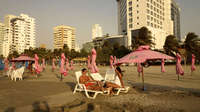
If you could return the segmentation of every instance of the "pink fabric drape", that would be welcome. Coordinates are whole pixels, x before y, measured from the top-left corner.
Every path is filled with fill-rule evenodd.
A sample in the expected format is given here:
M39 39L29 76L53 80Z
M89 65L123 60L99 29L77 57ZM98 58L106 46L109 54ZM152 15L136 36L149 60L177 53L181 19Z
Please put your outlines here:
M140 73L142 72L142 68L141 63L137 63L137 72Z
M67 57L66 61L66 65L65 68L66 66L66 71L70 70L69 63L69 59Z
M55 63L55 59L53 57L52 62L52 70L54 70L56 68Z
M117 59L115 55L114 57L114 64L116 64L117 63Z
M72 71L73 69L74 71L73 60L71 60L70 68Z
M45 65L45 59L43 57L42 62L42 67L44 70L46 66Z
M166 72L165 69L164 64L165 66L165 61L166 60L162 59L161 66L161 72L164 72L162 73Z
M36 53L35 56L35 70L38 75L41 71L40 67L38 62L39 58Z
M64 75L66 75L66 70L64 69L65 61L65 56L63 52L61 55L61 62L60 73Z
M5 58L4 61L4 70L7 71L8 71L9 66L9 62L7 58Z
M192 61L191 70L192 72L196 70L195 63L195 56L196 55L192 54Z
M97 54L96 56L96 51L93 47L92 52L92 56L91 69L91 73L95 73L99 72L99 71L96 65L96 58Z
M184 71L181 65L181 57L179 53L177 53L176 56L176 74L180 75L184 75Z
M91 59L89 55L88 58L88 69L91 69L91 62L90 64Z
M110 67L112 70L113 66L113 56L111 54L110 59Z

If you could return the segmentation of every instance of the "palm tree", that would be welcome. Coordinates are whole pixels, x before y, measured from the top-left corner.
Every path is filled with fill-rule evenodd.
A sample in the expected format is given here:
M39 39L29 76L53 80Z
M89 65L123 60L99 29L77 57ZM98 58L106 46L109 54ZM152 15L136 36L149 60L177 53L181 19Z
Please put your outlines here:
M137 49L139 46L144 45L149 45L151 47L155 45L154 41L153 43L153 38L151 33L152 32L147 29L149 28L143 27L141 28L140 28L138 32L138 36L134 36L132 37L133 39L132 43L133 41L132 47L133 49Z
M200 44L199 45L200 39L198 36L199 35L194 34L196 33L191 32L187 34L184 44L184 46L186 50L186 55L187 57L191 56L192 53L196 55L197 56L199 56L199 52L198 54L199 50Z
M175 52L178 52L179 44L177 39L174 35L170 35L166 37L165 43L163 47L166 53L167 54L173 56L175 56Z

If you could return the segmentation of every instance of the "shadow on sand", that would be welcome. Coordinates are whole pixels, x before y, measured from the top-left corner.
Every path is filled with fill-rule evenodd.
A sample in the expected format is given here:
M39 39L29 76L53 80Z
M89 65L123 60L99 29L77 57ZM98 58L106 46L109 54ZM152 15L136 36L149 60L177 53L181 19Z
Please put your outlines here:
M10 107L8 108L3 112L15 112L15 108L14 107Z
M37 101L32 104L33 110L32 112L50 112L50 108L47 102L45 101L41 102Z

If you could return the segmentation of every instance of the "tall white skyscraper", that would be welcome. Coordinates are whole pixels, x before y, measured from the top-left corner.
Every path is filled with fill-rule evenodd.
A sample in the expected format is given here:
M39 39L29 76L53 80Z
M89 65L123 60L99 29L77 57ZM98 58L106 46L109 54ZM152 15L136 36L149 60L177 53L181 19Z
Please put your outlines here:
M102 37L103 35L102 28L99 24L95 24L94 26L93 24L92 31L92 39L95 39L97 37Z
M3 42L6 43L4 49L6 49L9 51L4 55L6 56L10 53L14 52L12 51L18 51L16 52L20 53L24 52L25 49L29 49L30 47L35 48L35 19L25 14L20 14L20 16L8 15L6 15L4 19L6 28L5 40L7 40Z
M175 1L171 0L116 0L118 3L118 33L121 34L127 33L128 38L127 47L130 47L132 44L132 38L136 33L132 33L132 32L136 31L142 27L147 27L151 32L154 39L153 40L155 43L155 49L162 49L167 35L174 34L174 22L172 19L172 6L171 4Z

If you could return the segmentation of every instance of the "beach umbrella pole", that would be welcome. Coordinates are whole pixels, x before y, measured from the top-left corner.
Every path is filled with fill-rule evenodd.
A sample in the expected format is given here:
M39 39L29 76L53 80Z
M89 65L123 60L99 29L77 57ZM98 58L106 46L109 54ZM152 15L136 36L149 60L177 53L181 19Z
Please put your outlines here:
M144 91L144 77L143 66L142 68L142 77L143 89Z

